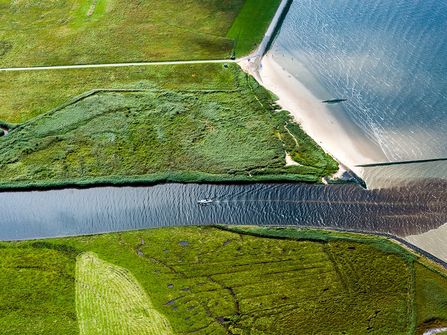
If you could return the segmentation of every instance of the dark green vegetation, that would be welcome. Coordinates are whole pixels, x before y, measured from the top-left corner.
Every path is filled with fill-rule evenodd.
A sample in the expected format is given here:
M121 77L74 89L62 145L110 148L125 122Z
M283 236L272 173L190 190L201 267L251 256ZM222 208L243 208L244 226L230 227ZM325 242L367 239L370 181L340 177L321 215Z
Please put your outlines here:
M227 66L217 64L204 67L177 66L177 72L160 67L134 69L129 74L108 85L106 78L120 74L121 69L112 70L88 84L86 88L97 87L48 112L19 125L0 139L0 186L7 187L48 186L75 184L179 181L190 182L284 180L316 182L336 171L338 165L314 143L297 125L293 124L287 111L278 111L271 95L235 65ZM74 82L73 87L51 93L47 108L57 103L72 92L79 92L85 80L75 79L80 70L74 71L64 71L67 83ZM41 110L30 97L22 108L32 115L39 114ZM289 152L301 166L285 166L285 152ZM212 71L212 79L205 79L204 71Z
M447 287L444 278L440 277L428 268L416 263L415 269L416 271L416 303L419 311L417 319L419 327L419 332L422 333L424 329L428 328L446 326L447 314Z
M235 56L240 57L248 54L252 51L255 50L258 44L262 39L281 1L282 0L246 0L244 5L239 13L227 35L231 39L235 40Z
M252 46L262 35L262 31L275 12L277 0L250 1L236 0L189 0L180 2L176 0L150 1L128 0L78 0L74 1L56 0L18 0L16 1L0 1L0 67L19 67L24 66L130 62L154 60L213 59L231 57L235 43L233 38L239 38L242 44L248 43ZM237 37L228 32L242 7L244 17L237 20L236 27L230 31L237 31ZM250 21L251 25L242 24L242 19ZM249 10L253 11L254 16L246 15Z
M38 308L48 311L41 320L58 320L57 324L41 322L42 334L70 333L73 326L73 313L75 304L73 276L76 256L86 252L93 252L103 260L128 270L148 294L155 308L166 317L175 333L220 334L403 334L421 333L427 324L446 325L447 281L446 275L394 243L379 237L305 230L257 228L243 227L234 232L210 227L190 227L161 229L41 241L0 243L1 264L8 272L2 271L1 283L4 295L0 301L0 320L8 320L9 334L34 334L39 332L27 332L26 323L33 318L39 320L41 314L27 314L23 312ZM40 290L42 278L51 278L46 290ZM57 302L45 298L58 295ZM263 238L247 234L260 234ZM277 236L270 239L266 235Z

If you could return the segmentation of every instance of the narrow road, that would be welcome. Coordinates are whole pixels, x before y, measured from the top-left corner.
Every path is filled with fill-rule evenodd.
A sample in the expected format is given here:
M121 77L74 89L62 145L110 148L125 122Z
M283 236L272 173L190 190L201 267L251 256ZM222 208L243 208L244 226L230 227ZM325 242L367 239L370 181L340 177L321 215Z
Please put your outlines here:
M44 70L73 69L96 68L121 67L143 66L160 65L171 65L194 64L224 63L236 63L238 60L228 59L218 59L216 60L203 60L169 61L147 62L125 63L97 64L71 65L46 66L24 67L0 68L0 72L21 71L35 71Z

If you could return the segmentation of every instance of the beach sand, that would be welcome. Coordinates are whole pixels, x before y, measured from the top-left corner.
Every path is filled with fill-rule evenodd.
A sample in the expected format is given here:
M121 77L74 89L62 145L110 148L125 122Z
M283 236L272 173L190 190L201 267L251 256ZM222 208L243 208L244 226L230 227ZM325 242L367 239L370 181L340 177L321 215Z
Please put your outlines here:
M250 63L248 59L240 62L240 66L255 77L263 86L275 94L279 99L277 103L284 109L289 111L307 134L311 136L323 149L341 163L341 168L348 168L361 175L362 169L354 166L360 164L387 161L386 156L378 146L364 137L359 128L338 111L336 116L302 84L279 65L269 51L263 58L257 74L255 65Z

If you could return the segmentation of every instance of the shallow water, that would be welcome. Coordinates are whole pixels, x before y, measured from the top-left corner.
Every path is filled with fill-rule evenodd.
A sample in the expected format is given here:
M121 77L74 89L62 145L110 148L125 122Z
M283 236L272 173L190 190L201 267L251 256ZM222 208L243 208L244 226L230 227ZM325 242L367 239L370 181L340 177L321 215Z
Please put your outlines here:
M77 190L73 189L38 192L14 192L0 193L0 240L6 240L75 235L155 227L212 224L290 225L305 226L335 227L371 231L389 232L401 236L420 233L436 228L447 222L447 209L442 197L447 183L437 183L438 187L428 187L420 182L405 189L397 188L369 191L355 185L263 184L239 185L220 185L168 184L149 187L125 187L121 188L107 187ZM197 204L197 200L213 198L213 203L205 206Z
M377 150L382 150L390 161L425 159L447 157L447 48L447 1L431 0L324 0L300 0L293 3L272 49L275 60L299 80L321 100L344 98L348 101L326 107L346 114L351 122L360 128L367 137L377 144Z

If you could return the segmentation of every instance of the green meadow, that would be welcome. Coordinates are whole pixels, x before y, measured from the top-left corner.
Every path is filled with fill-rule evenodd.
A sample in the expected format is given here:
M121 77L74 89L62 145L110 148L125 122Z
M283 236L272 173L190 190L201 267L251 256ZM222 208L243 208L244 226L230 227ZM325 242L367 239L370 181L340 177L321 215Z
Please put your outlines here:
M209 227L189 227L185 228L166 228L91 236L44 240L0 243L0 282L2 286L0 305L0 326L3 334L307 334L421 334L426 328L447 325L447 279L446 272L384 238L362 235L312 230L248 227L229 228Z
M266 27L273 16L278 2L277 0L205 0L174 0L152 1L128 0L23 0L11 1L1 0L0 5L0 67L18 67L48 65L136 62L158 60L226 59L235 54L236 46L238 56L248 52L259 42ZM241 21L246 21L248 10L257 15L250 18L249 25Z

